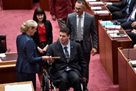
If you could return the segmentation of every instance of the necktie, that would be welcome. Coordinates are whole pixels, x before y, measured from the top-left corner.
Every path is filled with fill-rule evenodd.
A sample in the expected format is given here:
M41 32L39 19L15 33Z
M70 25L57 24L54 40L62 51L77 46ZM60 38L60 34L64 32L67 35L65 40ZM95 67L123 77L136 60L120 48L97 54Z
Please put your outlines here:
M127 0L126 11L127 14L129 14L129 9L131 0Z
M133 10L129 16L127 20L128 21L129 21L136 8L136 2L133 8Z
M65 56L68 63L69 61L69 54L67 48L68 47L64 47L65 52Z
M78 16L79 22L78 20L77 32L77 40L84 40L82 38L82 34L81 25L81 21L82 17L80 16Z

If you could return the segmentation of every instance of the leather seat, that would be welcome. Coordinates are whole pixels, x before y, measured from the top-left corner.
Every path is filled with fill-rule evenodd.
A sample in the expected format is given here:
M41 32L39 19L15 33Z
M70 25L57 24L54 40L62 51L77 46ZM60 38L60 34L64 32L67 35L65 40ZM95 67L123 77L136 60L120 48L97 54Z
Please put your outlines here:
M4 34L0 34L0 40L1 44L0 42L1 47L0 50L1 48L0 52L2 53L9 52L11 50L7 49L6 39L6 35Z

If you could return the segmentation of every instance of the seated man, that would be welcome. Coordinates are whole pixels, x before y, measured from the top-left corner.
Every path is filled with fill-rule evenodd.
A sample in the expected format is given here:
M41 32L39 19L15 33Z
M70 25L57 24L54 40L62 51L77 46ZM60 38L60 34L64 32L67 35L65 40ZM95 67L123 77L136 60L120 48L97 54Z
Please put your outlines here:
M134 29L130 32L127 32L127 33L132 40L132 48L136 43L136 29Z
M81 80L83 80L83 82L86 82L85 72L86 68L86 62L83 56L82 50L80 44L77 43L70 40L69 41L70 36L70 32L68 28L65 27L61 29L59 33L59 39L54 43L50 45L49 46L46 55L49 55L53 57L60 57L60 59L54 59L54 61L51 66L49 70L49 73L52 80L59 88L59 91L66 91L68 88L70 86L74 88L74 91L81 91L80 84L81 84Z
M133 29L133 25L135 24L132 24L136 22L136 9L135 7L135 12L131 12L133 13L131 14L130 15L128 18L120 19L116 20L121 23L121 26L124 30L129 29Z
M112 14L113 18L113 20L120 19L127 17L128 17L131 12L132 12L133 8L134 5L136 1L134 0L121 0L120 2L108 3L106 3L106 5L109 10Z

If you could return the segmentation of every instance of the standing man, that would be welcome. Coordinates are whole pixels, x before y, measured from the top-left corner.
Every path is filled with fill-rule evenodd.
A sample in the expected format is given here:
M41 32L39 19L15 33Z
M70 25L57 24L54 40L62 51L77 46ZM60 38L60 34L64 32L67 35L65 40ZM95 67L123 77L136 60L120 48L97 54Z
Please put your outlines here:
M66 19L68 14L73 12L75 3L75 0L49 0L50 12L52 19L55 20L57 19L59 27L61 28L65 26L66 26Z
M58 41L50 45L49 46L46 55L49 55L55 57L60 57L60 59L55 59L51 66L50 70L49 68L49 73L52 80L59 88L59 91L66 91L68 88L70 86L74 88L74 91L81 91L80 84L81 84L81 80L83 80L83 82L86 82L85 72L86 68L86 62L83 56L83 54L82 50L81 45L77 43L70 40L69 41L70 36L70 32L68 28L64 27L62 28L61 28L59 33L59 37Z
M92 55L95 55L97 51L96 49L97 47L97 35L96 31L95 24L94 16L85 12L84 9L85 11L85 2L82 0L77 0L75 6L75 12L68 15L67 20L67 27L70 29L71 33L70 39L77 42L78 43L80 43L83 50L84 58L86 59L87 65L86 74L87 80L89 80L89 68L90 56L91 52L90 52L92 49ZM88 81L87 81L85 85L86 89L86 91L87 91L87 85Z

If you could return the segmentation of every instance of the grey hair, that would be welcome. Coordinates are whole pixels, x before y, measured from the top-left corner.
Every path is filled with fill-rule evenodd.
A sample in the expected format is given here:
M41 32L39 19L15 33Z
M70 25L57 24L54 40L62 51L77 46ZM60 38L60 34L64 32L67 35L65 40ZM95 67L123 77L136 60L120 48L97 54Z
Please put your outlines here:
M78 0L75 2L80 3L82 3L85 8L85 4L84 0Z

